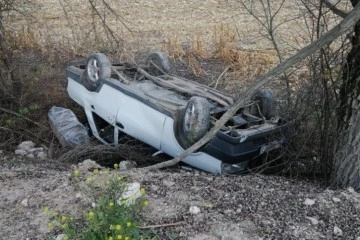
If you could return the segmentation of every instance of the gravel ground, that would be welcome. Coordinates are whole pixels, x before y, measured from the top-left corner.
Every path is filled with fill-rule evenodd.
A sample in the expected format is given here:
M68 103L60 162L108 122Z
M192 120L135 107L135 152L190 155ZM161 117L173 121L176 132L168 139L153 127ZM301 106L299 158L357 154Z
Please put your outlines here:
M195 239L199 240L228 239L360 239L360 194L351 189L332 190L310 182L292 180L287 178L261 175L233 176L217 176L201 172L194 171L190 172L180 169L150 172L139 169L124 173L133 181L138 181L146 190L150 204L144 214L145 225L161 225L155 231L160 239ZM47 226L48 220L44 215L42 209L45 205L54 210L74 214L81 214L84 208L91 208L91 203L71 179L72 170L75 166L71 167L61 166L50 160L22 159L11 156L1 156L0 183L0 239L44 239L50 235Z

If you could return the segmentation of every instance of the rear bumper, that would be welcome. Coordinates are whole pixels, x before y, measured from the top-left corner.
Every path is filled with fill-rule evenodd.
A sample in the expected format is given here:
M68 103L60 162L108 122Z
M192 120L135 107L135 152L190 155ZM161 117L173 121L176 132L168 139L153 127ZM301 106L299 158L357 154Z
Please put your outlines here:
M265 152L268 152L275 149L280 147L284 142L288 135L291 124L287 123L279 126L274 124L270 129L263 130L251 135L247 136L245 141L243 136L239 136L233 137L227 134L220 132L204 147L201 151L221 160L225 163L230 164L235 164L247 161L252 159L258 157Z

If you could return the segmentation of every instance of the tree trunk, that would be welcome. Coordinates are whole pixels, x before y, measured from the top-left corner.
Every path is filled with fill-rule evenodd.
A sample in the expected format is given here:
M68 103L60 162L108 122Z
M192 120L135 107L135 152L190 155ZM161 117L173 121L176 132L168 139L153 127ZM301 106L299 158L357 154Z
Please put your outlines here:
M335 149L334 169L332 179L333 177L333 183L338 186L351 186L356 189L360 189L360 20L355 26L354 33L352 39L352 48L347 58L347 61L344 65L343 76L343 80L340 92L340 102L338 112L338 140ZM353 0L351 1L354 7L360 0Z

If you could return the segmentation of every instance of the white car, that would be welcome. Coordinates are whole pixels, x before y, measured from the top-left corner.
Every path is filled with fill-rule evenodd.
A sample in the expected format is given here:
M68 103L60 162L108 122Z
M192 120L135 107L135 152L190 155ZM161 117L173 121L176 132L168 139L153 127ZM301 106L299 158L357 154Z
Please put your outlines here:
M169 75L170 65L167 56L160 52L151 52L148 56L144 65L138 65L127 63L111 64L108 58L102 53L94 53L88 59L85 65L67 67L67 90L69 95L73 100L84 108L89 125L94 136L105 144L118 144L123 132L173 157L178 155L202 137L234 102L232 98L220 92L186 79ZM212 140L197 152L190 155L181 161L199 169L216 174L233 173L246 170L249 162L266 152L280 147L283 141L283 134L287 129L289 124L273 116L274 101L269 90L265 88L256 95L246 108L240 109L237 113L216 135Z

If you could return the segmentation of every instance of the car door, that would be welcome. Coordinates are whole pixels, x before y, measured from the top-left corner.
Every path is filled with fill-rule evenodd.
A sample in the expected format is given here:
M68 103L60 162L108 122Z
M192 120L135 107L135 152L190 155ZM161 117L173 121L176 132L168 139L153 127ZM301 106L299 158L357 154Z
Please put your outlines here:
M141 101L127 95L124 95L122 100L123 100L116 117L116 125L120 130L133 137L145 143L150 145L155 148L160 150L161 140L165 119L165 115L162 113L150 107Z

